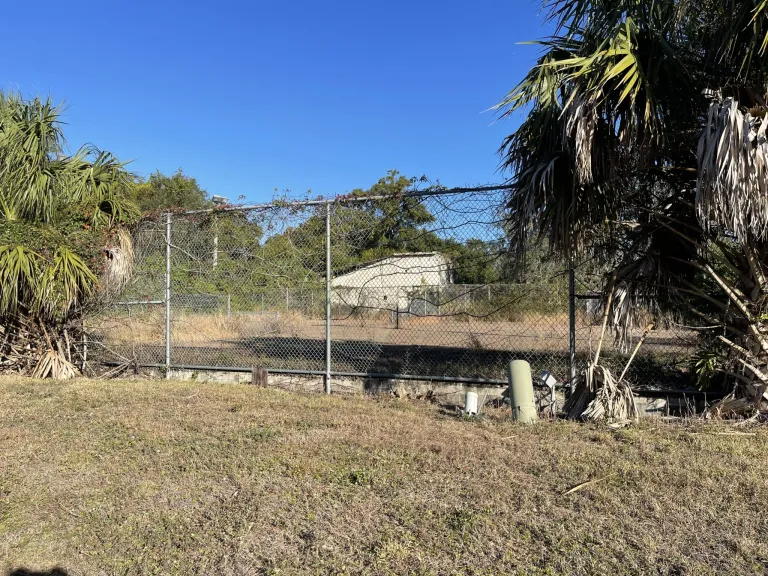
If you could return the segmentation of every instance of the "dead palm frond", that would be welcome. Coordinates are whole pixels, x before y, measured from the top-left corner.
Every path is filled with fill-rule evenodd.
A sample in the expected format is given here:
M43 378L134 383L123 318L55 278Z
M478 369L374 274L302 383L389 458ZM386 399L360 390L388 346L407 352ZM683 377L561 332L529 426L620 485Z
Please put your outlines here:
M52 349L48 349L44 354L35 367L31 375L35 378L52 378L58 380L65 380L73 378L79 373L74 365L65 358L58 352Z
M610 371L599 364L600 355L606 331L609 315L615 292L615 274L612 279L607 304L603 312L601 335L596 349L594 358L576 380L573 393L568 398L563 408L567 417L573 419L584 419L597 422L606 422L610 423L632 421L639 417L633 394L630 387L622 381L626 368L622 374L619 380L615 380Z
M765 238L768 231L768 140L766 136L768 107L759 106L750 110L742 110L734 98L729 97L722 100L714 100L708 109L707 122L700 137L697 152L699 168L696 199L700 220L705 227L716 225L731 231L743 242L756 238Z
M113 243L105 248L104 252L106 260L101 279L102 287L105 294L114 294L120 291L126 284L131 277L133 269L134 257L133 243L130 234L127 230L121 229L115 234Z
M639 414L631 388L627 383L615 379L609 369L598 364L591 363L577 378L574 391L563 406L563 412L568 419L578 419L611 424L632 422L637 420Z
M595 107L588 96L576 94L571 100L568 107L564 113L567 119L565 126L565 140L573 144L574 171L579 185L588 185L593 183L593 166L595 162L593 155L595 148L595 132L598 119Z
M628 385L616 380L608 369L599 365L589 366L585 373L586 387L594 393L594 397L580 416L584 419L596 422L609 422L607 423L634 421L638 419L638 412L632 391Z
M638 419L638 412L631 387L622 380L628 368L645 336L641 340L627 364L619 379L615 379L610 371L599 363L600 356L613 300L616 292L615 274L612 279L607 303L603 313L601 334L594 357L590 363L577 378L573 392L567 400L563 408L567 418L574 419L583 419L596 422L619 423L623 424ZM649 326L646 333L653 327Z

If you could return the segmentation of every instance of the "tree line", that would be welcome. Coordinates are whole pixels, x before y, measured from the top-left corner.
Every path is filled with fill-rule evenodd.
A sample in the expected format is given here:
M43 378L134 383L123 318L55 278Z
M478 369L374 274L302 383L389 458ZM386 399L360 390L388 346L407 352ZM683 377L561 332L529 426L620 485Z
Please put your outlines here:
M172 282L174 291L183 294L228 294L244 307L252 306L247 295L284 294L286 289L321 290L325 276L325 205L299 206L277 200L274 208L251 211L217 210L207 194L193 179L179 172L170 177L155 173L140 189L141 195L137 200L145 211L150 228L162 220L162 212L173 209L172 244L180 249L173 251ZM466 225L467 216L459 211L436 214L422 198L405 195L419 183L392 169L368 189L357 189L348 194L359 201L334 203L331 220L331 256L335 275L397 253L436 252L451 258L454 283L463 284L514 283L524 281L547 282L547 274L536 274L546 267L551 277L554 273L544 250L530 251L525 266L509 252L502 223L475 229ZM139 266L148 272L165 270L165 243L156 234L154 243L143 251ZM133 288L137 296L149 297L162 291L161 277L147 273ZM173 199L162 203L161 189L173 189ZM184 209L196 210L208 208L206 213L183 214ZM485 219L500 207L487 205Z

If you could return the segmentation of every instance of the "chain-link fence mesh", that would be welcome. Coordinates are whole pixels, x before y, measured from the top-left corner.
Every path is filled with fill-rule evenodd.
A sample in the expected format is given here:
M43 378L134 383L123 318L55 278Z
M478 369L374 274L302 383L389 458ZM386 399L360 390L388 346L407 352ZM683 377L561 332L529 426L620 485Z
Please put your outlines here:
M499 193L492 191L334 204L331 217L333 367L340 372L413 375L417 376L504 380L507 361L522 357L530 362L534 370L548 370L563 377L567 372L567 295L556 278L540 278L529 284L520 284L507 253Z
M508 360L527 359L535 373L547 371L563 384L569 379L569 304L567 271L533 256L525 267L508 252L504 228L503 191L482 190L371 198L345 197L330 202L278 203L254 208L171 215L170 233L170 366L218 369L258 367L273 371L321 374L326 370L326 271L330 255L330 296L331 370L334 375L403 376L442 380L503 381ZM133 278L122 294L89 321L93 353L98 349L103 360L161 366L166 364L165 310L166 216L156 221L144 222L134 233L135 266ZM681 377L680 361L688 351L678 332L656 331L633 364L630 380L635 384L660 385ZM577 299L577 360L584 361L599 335L599 322L588 299ZM607 357L619 370L627 355L607 343ZM597 286L581 282L578 292L596 293Z
M144 221L134 230L132 236L135 266L128 285L118 295L111 297L86 319L86 332L88 339L84 344L84 356L101 363L165 364L165 295L164 290L166 274L166 227L164 223L152 221Z
M600 363L608 368L618 377L626 367L635 348L640 344L636 354L629 365L625 377L635 390L690 390L695 388L690 369L691 358L696 348L696 334L694 330L670 323L651 321L650 317L646 318L638 311L634 329L629 330L626 338L618 341L610 329L606 332L601 348ZM606 274L595 271L588 263L575 268L575 320L576 360L577 370L583 369L594 355L601 336L603 313L601 298L608 282ZM652 323L652 330L646 330Z

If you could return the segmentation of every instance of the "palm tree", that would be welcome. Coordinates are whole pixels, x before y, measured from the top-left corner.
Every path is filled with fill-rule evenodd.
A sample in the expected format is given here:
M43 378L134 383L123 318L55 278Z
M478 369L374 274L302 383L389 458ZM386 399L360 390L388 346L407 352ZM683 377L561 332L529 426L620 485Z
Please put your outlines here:
M127 199L133 178L112 154L85 146L68 156L60 119L61 108L53 105L50 99L26 100L19 95L0 93L0 369L27 372L40 376L69 376L75 373L71 363L70 334L80 322L85 309L98 293L117 288L130 271L131 253L130 237L122 227L136 216L136 210Z
M512 173L508 207L511 242L520 249L534 235L544 236L556 252L573 258L599 250L616 274L617 285L611 319L619 335L626 335L641 305L663 315L697 320L702 336L695 368L701 382L715 380L732 385L736 399L729 408L760 408L768 385L768 327L766 309L768 250L768 103L768 0L549 0L543 4L556 32L540 42L544 52L525 78L497 105L503 117L524 113L522 125L501 144L502 167Z

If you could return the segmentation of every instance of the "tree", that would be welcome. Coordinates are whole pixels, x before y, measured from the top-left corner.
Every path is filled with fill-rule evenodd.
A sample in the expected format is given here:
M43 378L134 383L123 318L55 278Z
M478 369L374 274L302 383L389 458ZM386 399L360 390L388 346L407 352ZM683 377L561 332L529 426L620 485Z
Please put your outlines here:
M370 232L360 247L360 252L372 256L380 256L405 250L407 246L409 251L425 251L437 249L440 241L433 233L425 233L424 226L436 220L425 205L419 198L403 196L406 192L411 191L417 183L426 179L409 178L401 174L396 170L389 170L386 175L368 190L357 189L352 192L352 196L386 196L386 198L374 200L359 205L370 222Z
M396 253L438 250L447 244L426 227L436 219L419 198L404 196L417 183L417 179L404 176L395 170L389 170L385 176L367 190L357 188L350 193L349 197L372 199L334 204L331 227L332 260L336 269L342 269ZM301 247L304 254L305 267L324 273L325 206L318 206L300 225L287 231L295 245Z
M512 173L508 207L511 246L521 248L536 235L546 238L555 253L577 257L598 251L616 274L617 288L611 321L620 335L626 335L638 307L700 323L702 338L697 371L700 378L727 381L741 401L734 406L760 406L768 381L768 326L766 322L766 268L768 261L768 161L766 83L768 79L768 3L764 0L657 0L651 3L634 0L551 0L544 3L556 33L540 42L544 50L535 67L497 106L505 117L522 111L523 124L501 144L502 166Z
M48 99L26 100L19 95L0 93L0 335L0 369L30 372L37 376L70 376L74 373L70 358L68 331L79 328L83 310L100 293L119 289L130 272L132 252L130 238L123 228L137 217L137 210L128 199L133 178L112 154L90 147L83 147L72 155L66 155L59 108Z
M393 169L368 189L357 188L348 195L359 200L354 202L342 202L334 205L331 226L332 259L335 270L343 270L399 253L410 252L441 252L455 259L456 283L479 284L508 280L504 275L506 250L496 242L470 238L461 242L451 237L453 223L439 222L422 197L407 195L420 183L426 182L426 178L409 178ZM291 238L291 245L299 248L304 268L324 275L325 205L314 209L302 224L287 231ZM443 229L440 236L435 229Z
M133 199L142 212L155 212L165 209L180 208L188 210L196 210L210 207L211 203L207 192L201 188L195 178L184 174L179 168L173 175L168 176L157 171L149 176L148 180L139 182L134 188Z
M485 241L473 238L469 238L464 244L456 243L452 246L446 247L445 252L455 257L455 282L461 284L487 284L499 282L502 278L500 254L498 243Z

